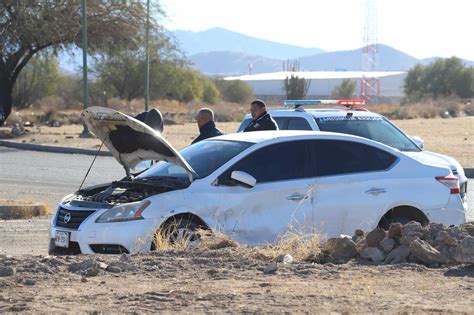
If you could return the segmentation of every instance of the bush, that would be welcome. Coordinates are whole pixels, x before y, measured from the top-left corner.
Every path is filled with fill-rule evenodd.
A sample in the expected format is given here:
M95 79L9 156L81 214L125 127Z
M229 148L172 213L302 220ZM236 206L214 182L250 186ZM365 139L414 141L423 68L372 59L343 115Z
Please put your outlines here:
M220 93L223 100L230 102L238 103L243 104L249 102L253 96L253 90L248 84L243 81L237 80L227 81L220 79L214 81L216 86Z
M452 103L449 103L444 106L445 111L447 111L450 117L459 117L461 110L460 104L451 102Z
M464 107L464 113L468 116L474 116L474 104L473 104L470 102L468 102Z
M217 103L220 96L219 90L217 88L215 84L211 81L207 79L205 79L204 84L204 91L202 101L208 104L215 104Z

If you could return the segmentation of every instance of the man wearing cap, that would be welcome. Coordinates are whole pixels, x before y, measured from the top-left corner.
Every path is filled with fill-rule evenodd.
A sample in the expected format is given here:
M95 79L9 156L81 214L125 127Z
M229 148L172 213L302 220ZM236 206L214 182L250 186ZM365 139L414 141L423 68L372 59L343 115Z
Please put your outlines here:
M274 120L268 112L267 112L265 103L261 100L256 99L252 102L250 107L251 117L252 115L252 120L249 124L244 130L243 132L259 131L270 130L278 130L278 126Z

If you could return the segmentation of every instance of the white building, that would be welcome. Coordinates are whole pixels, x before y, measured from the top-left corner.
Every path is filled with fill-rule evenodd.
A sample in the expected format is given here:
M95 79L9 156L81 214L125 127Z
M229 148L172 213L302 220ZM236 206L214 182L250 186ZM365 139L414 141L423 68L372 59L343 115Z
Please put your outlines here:
M303 71L301 72L277 72L227 77L223 80L239 80L246 81L254 90L255 95L264 96L272 96L277 97L285 95L283 80L292 75L311 80L311 84L308 92L308 96L328 97L334 88L341 83L343 79L351 79L357 81L356 95L360 90L360 80L363 78L379 78L380 94L381 98L389 98L398 99L404 96L403 85L407 73L402 71L365 72L359 71Z

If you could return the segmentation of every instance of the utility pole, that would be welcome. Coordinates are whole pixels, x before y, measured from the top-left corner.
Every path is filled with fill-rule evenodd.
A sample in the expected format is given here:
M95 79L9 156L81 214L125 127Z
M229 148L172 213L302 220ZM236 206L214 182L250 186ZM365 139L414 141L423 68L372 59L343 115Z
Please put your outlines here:
M378 104L380 94L379 79L372 73L378 70L379 62L379 54L377 32L377 17L376 0L366 0L363 41L362 56L362 71L365 73L362 78L360 84L360 98L371 104Z
M82 0L82 38L83 60L83 106L85 110L88 106L88 78L87 55L87 23L86 0ZM81 137L86 137L89 135L89 131L87 127L84 122L83 126L84 128Z
M150 65L149 58L149 33L150 5L150 0L147 0L147 19L146 24L145 45L145 52L146 56L145 67L146 67L145 72L145 85L144 89L145 93L145 111L148 111L149 95L149 69Z

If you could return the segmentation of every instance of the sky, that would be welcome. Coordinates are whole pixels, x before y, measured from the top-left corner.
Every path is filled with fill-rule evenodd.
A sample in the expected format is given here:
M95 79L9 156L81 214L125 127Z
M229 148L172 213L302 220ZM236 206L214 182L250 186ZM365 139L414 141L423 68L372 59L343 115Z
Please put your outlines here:
M308 47L316 47L328 51L349 50L363 47L364 22L366 14L366 1L373 1L376 14L374 19L377 31L377 42L391 46L420 59L436 56L443 57L456 56L474 61L474 0L300 0L284 1L280 0L160 0L167 15L163 23L168 30L181 30L200 31L215 27L221 27L247 35L282 43Z

